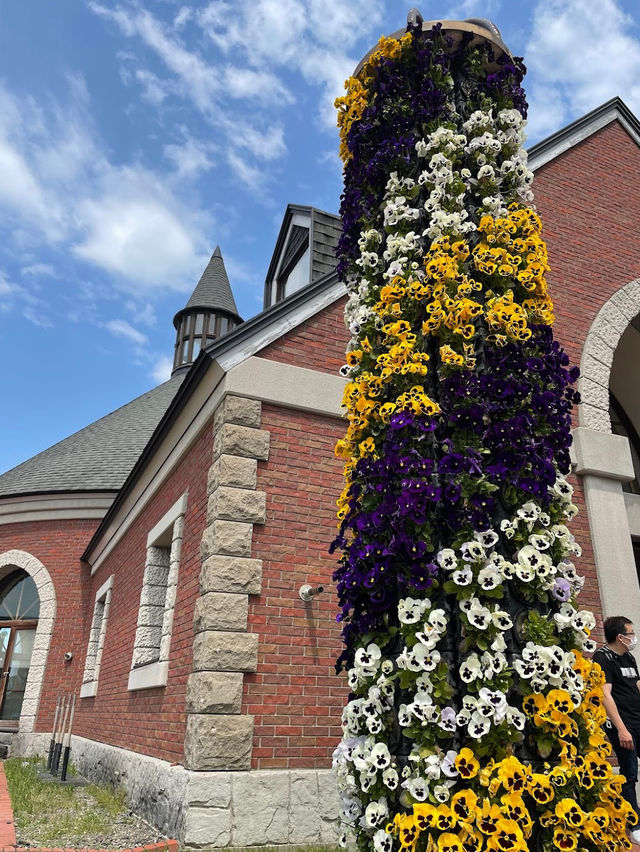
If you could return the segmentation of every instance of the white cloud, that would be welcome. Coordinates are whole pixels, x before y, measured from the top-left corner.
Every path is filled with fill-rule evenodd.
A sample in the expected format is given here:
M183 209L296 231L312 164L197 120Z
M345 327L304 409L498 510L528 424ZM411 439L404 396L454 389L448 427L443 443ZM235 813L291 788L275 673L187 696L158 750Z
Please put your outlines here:
M151 374L152 378L159 384L167 381L171 376L173 365L173 361L168 357L163 355L158 357L158 358L152 369Z
M71 250L77 257L110 273L120 290L147 292L156 288L183 289L200 273L205 249L203 234L212 230L211 214L198 208L191 196L186 204L180 200L181 185L171 186L167 179L137 164L114 166L93 127L87 92L81 77L70 78L69 100L63 104L50 98L44 108L32 99L11 94L0 82L0 221L9 231L12 245L32 248L45 244L59 251ZM201 151L199 163L195 144L178 159L178 172L210 167ZM47 273L45 269L25 267L25 274Z
M147 336L140 332L132 326L126 320L120 319L114 319L105 323L105 327L115 336L127 339L138 346L146 344L148 340Z
M232 98L259 100L263 104L291 104L296 100L291 93L277 76L264 70L254 70L247 68L241 68L228 65L223 71L225 89Z
M142 95L143 99L156 106L162 104L170 92L170 88L165 81L160 80L155 74L145 69L137 69L135 73L135 78L142 88Z
M59 276L56 270L51 264L43 263L35 263L21 267L20 272L23 276L58 278Z
M178 180L187 179L194 179L204 172L208 171L214 167L214 162L209 155L215 151L215 146L188 136L183 144L167 144L163 150L164 156L173 163L176 169L176 176Z
M264 195L267 178L264 169L250 165L244 157L240 156L233 151L227 152L227 161L234 171L238 179L250 190L260 197Z
M536 89L531 110L530 121L533 132L545 131L551 124L555 129L563 123L594 108L612 97L619 95L626 101L632 110L640 110L640 42L629 33L632 20L625 14L616 0L602 0L597 5L589 0L540 0L535 8L531 35L525 54L531 77L535 79ZM553 122L542 113L550 102L552 106Z
M285 153L286 147L284 140L284 134L282 125L273 125L261 131L254 127L237 124L235 130L235 142L237 147L249 150L257 159L266 160L277 159Z
M23 316L34 325L41 328L49 328L53 327L53 323L49 317L44 311L28 306L23 311Z
M101 267L135 285L134 289L153 288L160 285L174 289L183 289L185 275L192 279L202 262L193 230L188 227L189 214L156 187L151 176L138 168L107 169L103 190L77 204L76 214L85 236L71 247L75 255Z
M184 96L190 99L199 110L212 116L216 94L221 90L221 80L215 68L207 64L197 53L188 51L178 38L172 38L165 26L145 10L138 7L127 9L120 7L110 8L95 2L89 2L89 8L97 14L115 23L127 37L137 35L152 49L181 83Z

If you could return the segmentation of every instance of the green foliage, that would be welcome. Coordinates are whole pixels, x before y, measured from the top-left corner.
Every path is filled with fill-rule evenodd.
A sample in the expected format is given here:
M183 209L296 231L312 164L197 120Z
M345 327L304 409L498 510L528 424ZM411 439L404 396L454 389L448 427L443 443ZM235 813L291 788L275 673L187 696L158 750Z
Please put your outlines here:
M82 788L62 785L53 781L42 780L37 773L43 769L41 762L36 758L23 759L16 757L3 761L17 829L21 837L27 837L30 842L45 846L59 846L67 837L77 838L77 846L85 845L83 838L107 832L114 817L128 812L123 793L92 785Z

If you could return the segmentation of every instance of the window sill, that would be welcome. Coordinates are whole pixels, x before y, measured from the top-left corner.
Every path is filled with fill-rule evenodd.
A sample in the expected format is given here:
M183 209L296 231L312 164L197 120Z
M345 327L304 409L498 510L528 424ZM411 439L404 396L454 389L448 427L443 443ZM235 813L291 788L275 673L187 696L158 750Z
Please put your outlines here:
M98 681L90 681L92 682L82 683L80 690L80 698L89 697L93 697L97 694Z
M168 677L168 660L161 662L156 662L131 670L129 675L128 686L129 691L141 690L166 686Z

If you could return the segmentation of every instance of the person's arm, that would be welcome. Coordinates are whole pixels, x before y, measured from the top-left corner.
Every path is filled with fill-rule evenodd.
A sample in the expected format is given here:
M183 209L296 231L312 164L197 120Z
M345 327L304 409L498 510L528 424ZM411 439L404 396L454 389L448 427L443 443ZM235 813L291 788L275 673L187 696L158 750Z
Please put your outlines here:
M609 719L615 725L621 747L632 750L634 748L634 744L632 736L626 727L620 716L618 709L612 695L612 683L605 683L603 686L603 703Z

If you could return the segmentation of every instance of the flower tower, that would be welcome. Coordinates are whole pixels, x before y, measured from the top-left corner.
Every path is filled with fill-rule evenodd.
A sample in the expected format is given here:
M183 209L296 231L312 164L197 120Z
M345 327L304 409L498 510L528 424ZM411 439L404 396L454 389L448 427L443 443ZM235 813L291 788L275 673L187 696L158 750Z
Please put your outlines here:
M345 646L337 667L347 669L351 695L343 713L344 737L334 756L340 784L345 842L355 842L359 850L461 852L630 848L625 832L628 810L607 760L610 750L602 731L601 670L582 654L592 651L593 616L576 603L582 582L571 560L581 552L567 526L576 511L568 482L571 410L577 373L552 335L553 307L545 279L549 268L523 143L527 105L521 84L525 67L510 55L492 24L478 21L425 23L412 12L406 33L382 39L346 84L347 95L337 101L345 181L338 270L349 291L345 320L352 335L345 364L348 429L335 451L345 460L345 486L339 502L337 585Z

